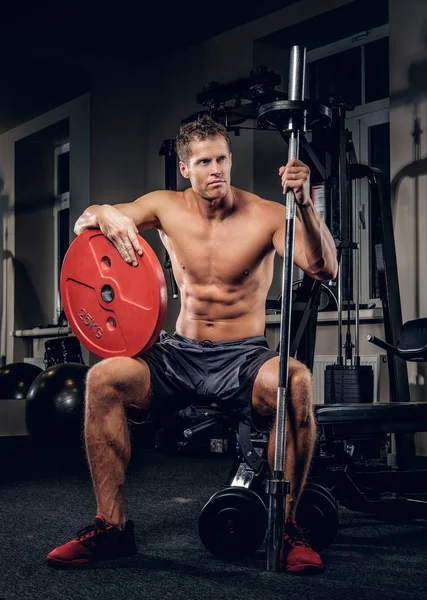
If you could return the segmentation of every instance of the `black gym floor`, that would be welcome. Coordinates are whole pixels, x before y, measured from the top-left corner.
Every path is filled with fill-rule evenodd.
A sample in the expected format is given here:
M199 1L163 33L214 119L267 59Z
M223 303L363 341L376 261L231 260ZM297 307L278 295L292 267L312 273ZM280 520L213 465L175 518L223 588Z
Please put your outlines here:
M425 599L427 591L427 519L405 520L405 517L382 517L341 510L341 531L335 542L322 553L326 569L325 574L301 577L267 572L265 554L261 552L239 564L225 563L210 555L201 544L197 532L197 519L203 505L210 496L222 487L232 460L221 456L199 457L163 454L144 447L135 448L128 472L128 517L135 521L139 552L135 557L95 564L82 570L54 570L45 565L45 556L54 547L71 539L78 530L93 521L95 506L90 479L83 456L35 450L24 445L20 448L0 445L1 475L0 506L1 523L0 600L44 600L177 599L203 599L256 600L267 598L300 599Z

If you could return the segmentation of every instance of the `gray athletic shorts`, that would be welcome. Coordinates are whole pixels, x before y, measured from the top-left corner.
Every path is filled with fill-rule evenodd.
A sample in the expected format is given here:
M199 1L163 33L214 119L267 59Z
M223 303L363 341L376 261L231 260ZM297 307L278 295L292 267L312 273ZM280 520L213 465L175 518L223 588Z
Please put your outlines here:
M206 406L214 402L223 410L250 424L251 423L252 393L254 382L260 367L267 361L279 353L270 349L264 336L255 336L237 340L216 342L206 341L197 341L175 333L171 335L162 330L159 340L145 353L140 357L149 365L153 397L150 409L152 416L161 418L170 412L176 412L190 405Z

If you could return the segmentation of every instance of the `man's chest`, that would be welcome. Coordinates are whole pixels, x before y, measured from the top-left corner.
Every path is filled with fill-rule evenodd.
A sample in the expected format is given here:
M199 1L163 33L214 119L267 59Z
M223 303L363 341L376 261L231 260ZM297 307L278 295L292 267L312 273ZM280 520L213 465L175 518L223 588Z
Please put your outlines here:
M270 224L254 219L237 219L206 225L197 220L183 219L181 226L168 235L161 233L162 241L169 252L173 261L175 270L199 281L207 280L211 281L215 278L234 284L251 275L262 263L266 257L272 253L272 228Z

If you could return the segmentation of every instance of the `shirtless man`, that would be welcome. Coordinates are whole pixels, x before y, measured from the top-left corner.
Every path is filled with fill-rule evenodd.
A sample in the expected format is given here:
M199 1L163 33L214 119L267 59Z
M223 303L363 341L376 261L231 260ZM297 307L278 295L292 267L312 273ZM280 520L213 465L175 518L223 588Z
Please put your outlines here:
M193 398L213 397L246 420L250 420L252 411L261 415L274 416L278 384L278 354L269 349L264 336L266 298L272 281L275 252L283 257L285 236L285 207L229 185L232 160L229 137L224 127L205 117L183 126L177 139L180 172L192 185L185 192L155 191L126 204L89 206L75 224L76 235L88 228L99 228L114 244L124 260L133 265L141 249L135 233L156 227L170 256L181 299L181 307L174 336L163 331L159 341L140 358L117 357L104 360L92 367L87 376L85 427L86 450L97 503L96 523L81 531L76 538L50 552L46 560L52 566L80 566L97 559L126 556L136 553L132 520L126 520L124 501L125 470L129 461L131 448L125 408L131 405L163 415L191 404ZM304 365L290 357L289 370L290 401L288 408L285 476L291 483L291 493L287 496L283 568L291 572L320 571L323 567L321 558L304 539L295 521L296 506L308 473L316 437L311 373ZM284 192L295 190L299 218L295 223L295 264L315 279L330 280L337 275L336 249L331 234L310 200L309 168L300 161L294 160L278 170ZM272 469L274 458L275 428L273 424L268 449L268 459Z

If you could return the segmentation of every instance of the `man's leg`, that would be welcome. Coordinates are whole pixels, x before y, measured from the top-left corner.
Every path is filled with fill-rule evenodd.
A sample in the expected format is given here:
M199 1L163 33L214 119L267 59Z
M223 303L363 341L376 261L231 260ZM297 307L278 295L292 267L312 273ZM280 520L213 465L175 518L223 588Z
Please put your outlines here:
M126 406L133 405L146 410L150 402L150 373L147 365L142 359L120 358L113 358L97 363L88 373L86 385L85 422L85 436L86 450L97 502L97 513L94 525L90 525L79 532L76 538L52 550L47 557L48 564L57 567L82 566L96 559L111 558L136 554L136 549L132 521L126 521L124 502L125 471L129 461L131 452L130 439L125 410Z
M129 431L125 408L131 404L144 409L148 407L150 394L150 373L147 364L141 359L123 358L106 359L91 368L88 374L86 387L85 434L86 451L97 503L97 514L101 516L108 522L122 529L125 523L125 514L124 501L125 471L130 459L131 449Z
M286 503L286 517L294 518L297 504L308 474L316 441L316 428L313 409L313 387L311 374L307 367L291 357L289 363L289 370L288 385L289 391L287 407L286 428L285 478L291 482L291 491ZM279 357L274 357L268 361L260 368L254 384L252 402L255 411L265 415L275 413L277 402L278 377ZM268 450L268 461L272 472L274 467L276 420L274 424L270 436Z
M316 441L316 428L313 410L313 389L311 373L305 366L294 359L290 357L288 385L289 390L287 406L286 428L285 479L290 480L291 490L286 499L285 534L284 552L281 565L289 572L303 573L324 570L320 556L312 549L295 522L296 508L308 474ZM263 415L275 414L277 403L279 357L274 357L265 363L259 370L253 387L252 403L254 410ZM274 469L276 418L270 436L268 450L268 460L272 473Z

